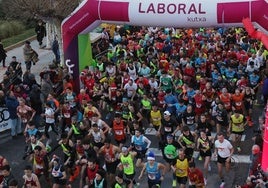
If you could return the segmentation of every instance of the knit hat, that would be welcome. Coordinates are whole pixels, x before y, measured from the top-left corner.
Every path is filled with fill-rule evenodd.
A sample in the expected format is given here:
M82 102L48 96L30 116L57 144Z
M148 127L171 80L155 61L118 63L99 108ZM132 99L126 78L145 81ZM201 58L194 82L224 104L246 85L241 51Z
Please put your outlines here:
M98 169L96 173L98 174L103 178L105 178L105 171L101 169L99 169L99 171Z
M155 154L151 151L150 151L147 157L147 160L155 160Z
M122 147L122 149L121 149L123 153L127 152L128 150L128 148L126 147Z
M123 179L123 173L122 172L118 172L116 176L121 179Z

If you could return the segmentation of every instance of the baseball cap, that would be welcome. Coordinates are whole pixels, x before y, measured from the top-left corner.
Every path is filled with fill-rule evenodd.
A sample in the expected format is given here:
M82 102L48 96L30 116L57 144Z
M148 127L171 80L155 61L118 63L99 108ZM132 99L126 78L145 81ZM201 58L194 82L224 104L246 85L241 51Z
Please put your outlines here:
M116 118L120 118L122 116L120 112L116 112L114 117Z
M169 139L173 139L173 136L170 134L168 134L166 138Z
M172 114L168 111L166 111L165 110L164 115L166 115L170 116Z

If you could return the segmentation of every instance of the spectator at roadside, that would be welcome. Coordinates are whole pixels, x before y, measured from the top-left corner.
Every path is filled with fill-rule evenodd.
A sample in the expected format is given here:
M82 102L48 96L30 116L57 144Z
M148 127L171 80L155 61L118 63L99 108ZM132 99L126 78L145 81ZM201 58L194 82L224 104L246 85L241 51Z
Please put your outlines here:
M24 44L23 51L24 59L26 66L26 70L31 70L32 62L33 50L30 44L30 41L25 41L25 46Z
M10 61L9 67L12 67L15 72L15 75L20 77L21 79L23 72L22 71L21 64L22 63L18 62L16 56L13 56L12 59L11 63Z
M34 85L33 84L32 89L29 94L30 102L31 106L36 112L34 117L33 120L36 127L39 128L41 124L41 115L43 111L43 103L41 99L41 93L40 89L38 85Z
M5 68L6 67L5 62L7 56L6 51L4 48L2 43L0 39L0 63L3 62L3 67Z
M252 159L251 157L252 163L251 161L249 175L254 175L256 176L260 170L260 168L262 160L262 153L259 146L257 145L253 145L252 148Z
M55 60L56 64L59 64L60 62L60 56L59 45L57 35L56 35L53 41L52 46L52 50L55 56Z
M44 26L44 22L41 20L39 20L37 26L35 27L35 31L37 35L37 40L39 44L40 48L42 48L43 40L43 39L46 35L46 28Z
M14 91L8 91L6 94L6 100L5 98L6 106L7 107L10 117L8 121L9 126L10 124L11 130L11 134L12 138L14 138L18 135L17 134L21 133L21 123L20 119L17 114L17 108L19 105L19 103L13 92Z
M49 74L45 74L43 77L43 79L41 85L42 101L45 102L46 102L46 100L48 96L49 93L53 93L53 83L51 82Z

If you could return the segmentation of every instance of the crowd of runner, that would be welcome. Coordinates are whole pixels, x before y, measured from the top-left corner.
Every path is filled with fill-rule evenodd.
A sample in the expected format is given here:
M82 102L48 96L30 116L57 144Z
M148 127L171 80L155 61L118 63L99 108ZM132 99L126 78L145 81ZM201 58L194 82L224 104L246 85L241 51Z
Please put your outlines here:
M219 186L223 188L225 184L223 168L229 171L232 155L242 153L241 138L247 128L253 128L252 111L255 104L260 103L265 106L267 97L266 65L268 60L268 52L259 41L250 38L243 28L210 28L188 29L131 27L121 26L111 33L104 28L102 32L102 42L110 43L109 51L90 66L86 66L80 75L80 88L74 84L72 75L65 69L58 69L53 66L39 74L43 81L39 84L29 70L30 64L24 74L14 56L7 70L1 85L2 89L1 101L10 112L11 134L14 139L20 134L24 134L26 145L23 159L29 161L24 171L24 188L40 187L39 178L44 176L48 184L54 187L71 187L74 181L79 181L79 187L98 188L114 187L119 188L139 186L139 181L146 172L149 188L160 187L167 173L171 173L173 177L170 187L192 187L201 188L206 187L207 179L211 169L210 161L216 157L219 177L221 181ZM260 170L262 148L261 123L259 133L252 148L252 163L248 172L249 176L243 188L264 187L267 179ZM16 187L18 177L13 178L7 158L0 157L1 175L1 187ZM157 160L155 153L150 150L151 141L144 131L155 131L164 160ZM61 94L55 95L55 86L63 79L63 88ZM202 169L195 167L196 154L205 163ZM257 94L261 84L264 89L262 101L257 101ZM45 128L44 133L39 130L43 124ZM10 78L17 78L10 85Z

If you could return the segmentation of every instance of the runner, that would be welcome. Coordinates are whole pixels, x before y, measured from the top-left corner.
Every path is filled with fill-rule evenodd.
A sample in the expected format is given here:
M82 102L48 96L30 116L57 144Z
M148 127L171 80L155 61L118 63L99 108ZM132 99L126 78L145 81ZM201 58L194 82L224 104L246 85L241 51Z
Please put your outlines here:
M211 162L212 150L212 145L214 142L214 141L213 137L207 135L206 131L203 129L204 130L200 130L200 135L198 139L197 140L197 145L196 147L198 151L199 149L200 154L201 160L204 159L204 170L205 183L208 177L208 171L211 171L210 160Z
M125 147L122 147L121 152L119 156L120 161L119 168L119 169L123 170L124 176L125 174L126 179L130 181L129 184L129 186L133 186L136 187L135 174L134 158L136 157L137 153L138 152L129 152L129 148Z
M179 136L178 141L178 142L183 149L184 149L185 155L189 162L193 160L193 153L196 145L195 144L197 137L196 133L190 130L188 126L183 126L182 129L182 134Z
M23 178L24 180L24 187L27 188L29 187L34 188L41 188L41 187L38 177L33 173L32 168L31 166L27 165L26 167L25 165Z
M120 113L116 113L114 119L112 123L112 127L114 134L114 138L115 140L119 146L121 148L126 141L126 126L127 128L126 122L125 122L121 119L121 115Z
M183 149L179 149L178 154L178 156L176 160L171 167L176 176L176 180L173 180L172 187L177 187L177 182L180 188L185 188L188 180L188 169L189 165L188 164L188 160L185 155L185 153Z
M226 173L228 173L230 169L231 157L233 155L234 149L230 142L224 138L224 137L223 133L218 133L217 138L217 139L215 142L215 147L214 156L217 157L217 163L218 173L219 177L221 180L220 188L224 188L225 182L223 172L223 167L224 165L226 169Z
M67 176L63 163L62 165L59 157L58 159L58 157L54 155L52 161L51 159L50 165L52 169L51 173L53 178L53 188L59 188L61 186L66 186L67 184Z
M192 163L189 163L188 173L189 181L189 188L205 188L206 182L204 180L203 174L201 170L198 167L197 169L194 162L190 162Z
M149 152L147 159L148 163L147 161L143 166L143 167L139 176L139 179L141 179L146 170L147 173L148 179L148 187L151 188L155 185L161 186L161 183L164 179L166 171L165 166L161 163L155 161L155 156L153 152Z
M111 143L111 139L107 138L106 138L104 142L104 146L101 147L98 153L104 157L105 165L105 166L107 173L108 181L111 183L115 182L114 181L115 176L116 172L117 165L119 164L118 156L121 151L120 152L120 148L112 144Z
M232 116L231 114L230 122L228 130L229 134L231 133L231 137L235 148L236 147L237 148L237 152L239 153L241 152L241 148L240 143L241 145L241 139L245 130L245 126L247 125L247 121L245 117L239 110L235 110L233 114Z
M166 142L164 147L162 151L163 157L166 162L166 167L167 171L169 171L172 165L176 163L176 161L178 154L178 149L182 148L181 147L178 142L174 141L174 137L171 135L167 135ZM173 175L173 183L176 182L176 176L174 172Z
M147 137L143 135L142 130L138 129L136 130L135 131L135 136L134 134L131 138L131 149L132 149L137 153L136 158L137 158L136 165L138 167L142 167L143 165L142 161L145 156L146 153L151 144L151 142Z

